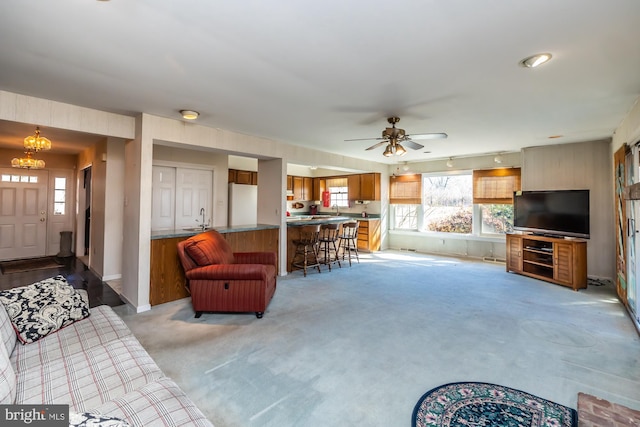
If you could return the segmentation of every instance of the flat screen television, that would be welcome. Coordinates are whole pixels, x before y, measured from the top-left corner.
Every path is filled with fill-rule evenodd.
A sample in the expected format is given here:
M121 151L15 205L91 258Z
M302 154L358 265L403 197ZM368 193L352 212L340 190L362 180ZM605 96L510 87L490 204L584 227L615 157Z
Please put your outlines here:
M548 191L523 191L514 193L514 230L531 232L535 234L563 237L569 237L590 238L589 190L552 190Z

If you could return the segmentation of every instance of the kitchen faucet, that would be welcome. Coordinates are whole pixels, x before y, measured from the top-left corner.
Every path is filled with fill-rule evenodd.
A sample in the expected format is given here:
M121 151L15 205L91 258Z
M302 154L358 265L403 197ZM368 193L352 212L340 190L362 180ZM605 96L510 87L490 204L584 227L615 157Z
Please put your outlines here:
M336 216L340 215L339 214L339 206L336 204L332 207L336 209Z
M205 222L205 211L204 207L200 209L200 214L202 217L202 222L200 226L200 228L204 231L209 223ZM198 222L198 220L195 221Z

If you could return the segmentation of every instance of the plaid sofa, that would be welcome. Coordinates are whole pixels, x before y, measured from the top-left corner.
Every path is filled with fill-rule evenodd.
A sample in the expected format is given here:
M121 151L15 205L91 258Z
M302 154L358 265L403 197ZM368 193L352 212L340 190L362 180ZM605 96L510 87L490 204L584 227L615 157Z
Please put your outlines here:
M71 412L119 418L134 426L213 426L173 380L166 377L124 323L109 306L101 306L90 309L90 316L32 343L22 345L18 341L10 319L4 306L0 303L0 404L68 404Z

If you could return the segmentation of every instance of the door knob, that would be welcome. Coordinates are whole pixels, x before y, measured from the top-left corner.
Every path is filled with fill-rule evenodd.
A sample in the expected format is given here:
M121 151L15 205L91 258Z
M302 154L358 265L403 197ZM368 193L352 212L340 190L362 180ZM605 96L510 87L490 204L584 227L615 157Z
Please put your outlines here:
M45 218L40 218L40 221L43 222L45 221Z

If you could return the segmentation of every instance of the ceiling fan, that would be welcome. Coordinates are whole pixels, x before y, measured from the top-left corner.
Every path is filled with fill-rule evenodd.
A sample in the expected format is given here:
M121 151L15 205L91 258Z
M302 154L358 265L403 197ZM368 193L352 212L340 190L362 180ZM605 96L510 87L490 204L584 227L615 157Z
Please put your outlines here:
M395 125L400 121L400 117L390 117L386 120L393 126L385 128L382 132L382 137L378 138L372 138L350 139L344 141L376 140L381 141L365 149L372 150L384 145L387 145L383 154L386 158L395 155L402 156L407 152L401 143L414 150L418 150L424 147L424 146L413 141L413 139L443 139L449 136L445 133L430 133L407 135L404 129L396 128Z

